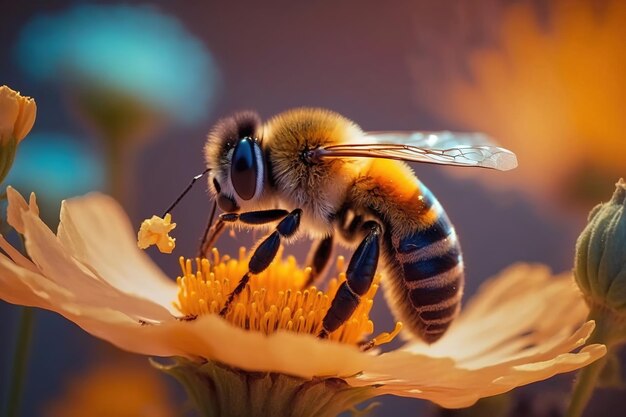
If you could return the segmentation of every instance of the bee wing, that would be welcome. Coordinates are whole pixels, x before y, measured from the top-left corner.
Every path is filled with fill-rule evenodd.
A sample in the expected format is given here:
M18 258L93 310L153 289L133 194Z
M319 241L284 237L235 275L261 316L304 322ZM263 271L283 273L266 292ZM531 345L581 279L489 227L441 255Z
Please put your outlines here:
M315 151L316 156L321 158L336 157L365 157L382 158L457 166L469 166L494 169L505 171L517 167L517 159L514 153L504 148L497 146L493 140L485 134L477 133L465 133L444 131L438 132L405 132L381 131L365 133L363 140L357 143L326 146Z

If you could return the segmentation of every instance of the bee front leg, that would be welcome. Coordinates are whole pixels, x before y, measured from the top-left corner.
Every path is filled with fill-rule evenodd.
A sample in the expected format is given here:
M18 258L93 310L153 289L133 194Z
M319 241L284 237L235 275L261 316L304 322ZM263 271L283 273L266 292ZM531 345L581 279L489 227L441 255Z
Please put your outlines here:
M222 233L226 223L232 223L240 221L245 224L252 225L261 225L273 222L284 218L290 213L286 210L276 209L239 213L225 213L220 215L216 223L211 227L210 221L207 226L202 239L199 250L199 257L204 256L210 247L212 247L217 239Z
M334 239L332 234L322 239L321 239L308 255L306 265L311 267L311 272L307 280L303 286L303 288L309 288L323 272L327 265L332 253Z
M235 297L243 291L249 281L251 274L259 274L267 268L275 257L280 246L281 238L288 238L295 234L298 230L302 213L302 209L296 209L291 212L284 210L272 210L243 213L227 213L220 216L221 219L227 222L241 221L248 224L265 224L283 217L283 218L272 233L266 238L261 243L255 250L248 264L248 270L233 291L229 294L225 304L220 312L220 316L225 316L228 312Z
M382 232L382 227L374 221L368 221L362 225L367 234L354 253L351 259L346 272L346 281L340 285L329 309L323 319L322 328L317 337L327 338L329 334L339 328L353 313L359 305L360 299L370 288L377 269L380 250L380 236Z

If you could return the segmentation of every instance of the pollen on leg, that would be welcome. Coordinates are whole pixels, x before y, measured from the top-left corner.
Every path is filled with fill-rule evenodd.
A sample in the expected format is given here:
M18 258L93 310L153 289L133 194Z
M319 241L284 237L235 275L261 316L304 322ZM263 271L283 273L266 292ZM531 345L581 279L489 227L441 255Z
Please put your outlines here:
M329 281L327 291L320 291L315 287L302 288L307 281L311 272L310 268L300 268L293 256L283 257L280 250L277 257L264 272L251 276L249 284L238 297L225 317L230 323L248 330L270 334L279 330L317 335L322 328L322 321L338 288L345 279L344 272ZM181 275L177 278L178 296L174 304L183 316L201 316L207 314L218 314L224 305L228 295L247 271L249 255L243 247L236 258L220 256L216 249L212 250L212 261L205 258L192 260L180 258ZM373 333L375 327L369 317L381 275L377 275L371 288L362 298L358 307L349 320L328 336L330 340L345 343L356 344ZM345 259L338 257L337 266L343 269ZM385 343L386 338L378 336L376 345Z

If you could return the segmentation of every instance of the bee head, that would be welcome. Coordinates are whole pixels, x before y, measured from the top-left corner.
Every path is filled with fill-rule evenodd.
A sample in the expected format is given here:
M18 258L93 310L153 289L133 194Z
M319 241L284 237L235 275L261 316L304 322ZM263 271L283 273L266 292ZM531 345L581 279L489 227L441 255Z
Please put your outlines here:
M262 192L265 167L260 141L261 121L258 115L252 112L241 112L217 122L209 134L205 149L205 155L207 166L210 170L209 181L209 187L221 209L226 212L231 212L239 210L241 204L257 198Z

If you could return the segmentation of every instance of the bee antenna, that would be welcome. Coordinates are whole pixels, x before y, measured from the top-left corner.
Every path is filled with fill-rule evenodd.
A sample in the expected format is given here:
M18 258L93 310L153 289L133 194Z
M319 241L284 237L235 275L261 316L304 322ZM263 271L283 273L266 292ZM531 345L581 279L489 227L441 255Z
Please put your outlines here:
M217 200L214 200L214 202L211 213L208 220L199 248L198 253L198 257L201 258L205 256L206 251L208 247L208 242L213 241L213 236L209 240L209 235L211 231L216 212L217 206Z
M201 178L211 170L212 169L208 168L200 174L197 175L193 177L191 181L188 185L184 190L168 208L163 214L161 217L165 217L182 199L190 190L193 186L196 181Z

